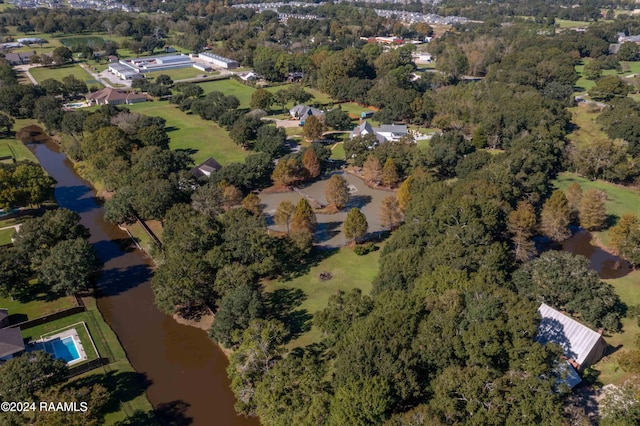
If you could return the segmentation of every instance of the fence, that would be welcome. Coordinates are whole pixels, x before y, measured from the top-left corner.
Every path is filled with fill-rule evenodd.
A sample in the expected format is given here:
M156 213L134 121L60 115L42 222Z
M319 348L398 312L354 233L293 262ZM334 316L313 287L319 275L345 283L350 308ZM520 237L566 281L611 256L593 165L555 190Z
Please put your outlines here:
M93 360L89 361L75 367L69 368L67 376L67 379L69 379L105 365L109 363L109 360L105 358L98 358Z
M76 306L71 308L70 308L37 318L8 326L7 328L14 328L18 327L22 329L26 329L40 325L63 318L68 316L86 311L86 306Z

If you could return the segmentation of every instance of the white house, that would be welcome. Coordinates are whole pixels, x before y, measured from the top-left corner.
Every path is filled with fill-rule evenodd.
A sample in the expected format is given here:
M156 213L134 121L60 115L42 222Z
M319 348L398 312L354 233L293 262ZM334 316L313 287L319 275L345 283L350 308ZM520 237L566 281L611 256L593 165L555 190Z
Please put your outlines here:
M350 135L350 139L360 136L364 136L368 134L374 134L379 144L385 142L394 141L398 141L409 133L406 125L387 124L383 124L379 127L373 127L368 121L364 120L360 125L353 129Z

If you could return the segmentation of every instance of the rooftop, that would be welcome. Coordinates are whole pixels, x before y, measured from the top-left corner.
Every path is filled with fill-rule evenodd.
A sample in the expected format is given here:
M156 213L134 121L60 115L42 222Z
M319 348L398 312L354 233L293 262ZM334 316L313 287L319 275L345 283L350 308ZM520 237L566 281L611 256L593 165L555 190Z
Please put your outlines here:
M0 330L0 358L12 355L25 349L24 342L19 328L5 328Z

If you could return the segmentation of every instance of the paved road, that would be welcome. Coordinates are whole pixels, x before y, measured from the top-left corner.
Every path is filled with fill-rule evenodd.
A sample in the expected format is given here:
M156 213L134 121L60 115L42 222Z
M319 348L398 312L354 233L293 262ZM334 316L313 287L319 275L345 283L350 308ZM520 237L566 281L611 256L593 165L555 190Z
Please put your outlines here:
M20 71L24 73L34 85L38 85L38 83L28 70L34 66L35 65L26 64L24 65L18 65L14 67L17 71Z
M20 228L22 224L15 224L17 225L13 225L0 228L0 231L13 228L17 231L15 232L19 231Z

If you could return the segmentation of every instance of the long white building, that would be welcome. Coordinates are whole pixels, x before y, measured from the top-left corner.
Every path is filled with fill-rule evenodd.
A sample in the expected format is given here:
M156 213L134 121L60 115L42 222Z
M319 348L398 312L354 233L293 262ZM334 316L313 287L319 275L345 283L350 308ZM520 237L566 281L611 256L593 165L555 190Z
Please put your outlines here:
M239 64L237 61L223 57L222 56L206 52L198 53L198 58L202 59L202 60L215 66L223 68L230 69L238 68Z

